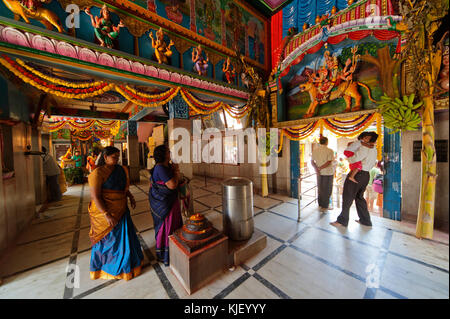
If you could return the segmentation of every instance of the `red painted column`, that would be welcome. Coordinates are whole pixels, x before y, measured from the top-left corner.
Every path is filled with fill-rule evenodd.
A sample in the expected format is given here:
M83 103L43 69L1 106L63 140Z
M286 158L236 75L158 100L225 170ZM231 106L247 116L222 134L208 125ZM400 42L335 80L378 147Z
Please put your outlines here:
M271 55L271 69L275 67L279 57L281 53L282 35L282 10L280 10L280 11L271 17L270 25L271 31L270 43Z

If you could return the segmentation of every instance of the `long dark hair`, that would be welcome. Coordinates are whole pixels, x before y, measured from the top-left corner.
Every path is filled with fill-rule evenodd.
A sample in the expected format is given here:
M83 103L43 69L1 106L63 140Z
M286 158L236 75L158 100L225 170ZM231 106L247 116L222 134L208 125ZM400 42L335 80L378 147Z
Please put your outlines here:
M110 156L117 153L120 153L120 151L118 148L111 146L106 146L100 155L100 159L98 161L98 167L106 164L105 161L104 157L106 156Z
M156 147L155 148L153 153L153 157L155 161L155 164L151 170L150 168L150 174L153 175L153 172L156 165L164 162L166 158L166 154L168 149L167 145L163 144Z

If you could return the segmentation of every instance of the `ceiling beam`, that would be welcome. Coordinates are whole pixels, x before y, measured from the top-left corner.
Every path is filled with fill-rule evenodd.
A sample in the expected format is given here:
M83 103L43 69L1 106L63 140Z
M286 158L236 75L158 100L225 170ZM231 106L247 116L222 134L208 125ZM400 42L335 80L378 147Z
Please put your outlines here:
M86 118L91 118L109 120L118 120L127 121L130 114L126 113L116 112L95 111L80 109L66 108L56 107L51 107L51 116L60 116Z

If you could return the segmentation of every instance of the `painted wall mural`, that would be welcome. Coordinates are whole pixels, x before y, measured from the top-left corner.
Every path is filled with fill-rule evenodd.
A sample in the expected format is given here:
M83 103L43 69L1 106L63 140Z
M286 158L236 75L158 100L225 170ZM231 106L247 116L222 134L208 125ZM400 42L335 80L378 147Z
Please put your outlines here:
M388 46L391 55L395 52L395 40L391 43L379 43L370 41L361 43L349 42L345 44L334 46L325 46L315 54L308 55L281 80L286 91L285 100L287 108L287 120L295 120L341 113L368 110L377 108L376 102L383 93L379 71L374 64L367 62L366 58L362 59L364 55L376 56L381 48Z

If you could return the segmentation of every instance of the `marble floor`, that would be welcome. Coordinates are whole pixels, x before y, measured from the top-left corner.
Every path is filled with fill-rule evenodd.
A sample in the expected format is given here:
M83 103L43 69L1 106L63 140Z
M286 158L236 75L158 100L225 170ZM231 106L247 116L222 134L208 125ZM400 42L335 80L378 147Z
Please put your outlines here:
M49 208L24 231L13 248L0 261L0 298L45 298L150 298L154 299L179 298L211 299L216 298L251 299L349 298L366 299L449 298L449 234L436 231L434 240L419 240L414 237L415 224L395 221L372 215L373 228L365 227L354 222L357 216L353 206L349 227L340 229L329 225L339 214L338 207L325 213L318 212L316 202L301 210L301 221L297 223L297 199L272 193L266 198L254 194L255 228L267 234L267 247L232 271L226 270L210 284L189 296L168 268L155 261L155 243L153 223L147 199L148 183L143 176L141 182L130 187L137 201L137 207L132 212L132 218L146 258L141 275L127 282L122 280L89 280L90 243L88 238L89 226L87 207L90 199L89 188L87 184L71 187L64 195L63 206ZM221 181L213 178L196 177L191 181L195 211L203 213L218 229L222 229Z

